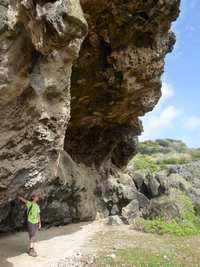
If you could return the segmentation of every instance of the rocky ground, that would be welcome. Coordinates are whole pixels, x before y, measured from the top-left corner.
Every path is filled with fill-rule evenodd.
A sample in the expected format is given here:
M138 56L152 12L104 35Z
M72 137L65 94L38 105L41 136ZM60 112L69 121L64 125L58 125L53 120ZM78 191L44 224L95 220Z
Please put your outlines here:
M102 222L94 222L96 223L69 225L64 227L52 228L48 230L40 232L38 246L39 257L35 258L31 258L25 253L26 247L26 234L20 233L10 236L5 236L0 238L0 267L7 267L76 267L108 267L112 266L119 267L173 267L177 266L182 267L198 267L200 260L199 252L200 242L200 235L193 237L173 237L166 235L161 236L154 234L148 234L135 231L131 226L124 225L116 226L109 226Z

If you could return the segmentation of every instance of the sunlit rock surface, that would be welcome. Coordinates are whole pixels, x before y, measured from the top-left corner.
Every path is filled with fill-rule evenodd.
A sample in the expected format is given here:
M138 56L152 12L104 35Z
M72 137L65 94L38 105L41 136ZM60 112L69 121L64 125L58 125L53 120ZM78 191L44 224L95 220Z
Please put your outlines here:
M109 179L116 179L123 174L121 170L136 151L137 137L142 132L142 126L138 118L154 108L161 95L161 86L160 77L163 71L165 55L172 50L175 38L170 31L171 22L177 18L179 11L179 0L146 1L94 0L61 0L55 1L33 0L3 0L0 4L0 231L6 231L12 228L20 228L23 221L23 210L15 200L18 192L26 197L34 190L40 192L43 221L47 224L59 224L73 221L94 219L98 210L101 214L108 215L110 211L109 192L107 188ZM120 195L116 195L116 215L131 201L118 200Z

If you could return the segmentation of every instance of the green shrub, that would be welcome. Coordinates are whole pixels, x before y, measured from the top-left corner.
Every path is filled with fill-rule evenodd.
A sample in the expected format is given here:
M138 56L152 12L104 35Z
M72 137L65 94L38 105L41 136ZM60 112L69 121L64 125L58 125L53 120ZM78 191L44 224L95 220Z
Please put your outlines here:
M200 149L193 149L192 148L191 153L192 160L200 160Z
M190 154L186 153L170 153L168 154L163 157L162 156L161 162L164 164L184 164L191 161L192 159Z
M161 152L160 151L160 147L159 144L155 143L157 142L151 141L144 141L146 142L141 142L139 145L139 151L141 154L150 155L157 153Z
M151 141L145 141L140 143L139 146L139 151L140 153L150 155L159 153L166 154L173 152L182 153L187 153L188 149L189 150L185 144L181 141L180 140L166 139L157 139L159 140Z
M200 149L191 149L186 146L183 142L179 140L165 139L159 139L155 141L149 141L141 142L139 145L139 153L144 156L148 156L152 158L150 159L156 160L159 165L178 164L184 164L189 162L193 160L200 160Z
M177 197L177 201L178 201L180 206L182 206L182 219L185 221L194 222L197 217L196 218L194 207L191 199L184 193L178 190L174 190L176 193Z
M141 230L145 232L155 233L162 234L168 234L178 236L196 235L196 234L200 233L200 218L195 215L194 207L190 198L185 195L184 193L180 192L177 189L177 202L179 202L180 203L182 212L181 213L181 218L179 218L172 220L168 222L163 218L156 218L151 220L147 219L140 219L136 221L134 226L137 230Z
M185 221L179 222L175 220L174 220L170 222L166 222L162 219L147 220L141 219L140 220L137 224L141 224L140 228L138 228L136 225L136 229L138 229L142 230L145 232L161 234L168 234L178 236L182 236L195 235L199 233L200 233L200 228L195 225L194 222L189 221Z
M140 154L137 154L133 159L131 162L131 164L133 164L135 169L138 170L150 170L151 172L155 172L159 170L159 167L156 161L149 156L145 156Z
M116 252L116 257L113 259L104 255L98 258L95 263L97 263L93 266L109 267L107 266L114 267L120 266L129 267L133 267L131 266L140 267L172 267L176 266L179 267L181 266L179 262L177 261L175 256L172 252L168 253L159 252L151 251L151 249L137 248L133 247L135 248L128 248L118 249Z

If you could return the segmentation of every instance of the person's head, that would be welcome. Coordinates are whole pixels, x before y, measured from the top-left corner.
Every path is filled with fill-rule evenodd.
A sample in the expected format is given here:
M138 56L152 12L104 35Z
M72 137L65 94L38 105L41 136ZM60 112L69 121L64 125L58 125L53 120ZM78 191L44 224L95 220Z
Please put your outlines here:
M37 193L33 192L31 195L31 200L34 202L38 202L39 198L39 197Z

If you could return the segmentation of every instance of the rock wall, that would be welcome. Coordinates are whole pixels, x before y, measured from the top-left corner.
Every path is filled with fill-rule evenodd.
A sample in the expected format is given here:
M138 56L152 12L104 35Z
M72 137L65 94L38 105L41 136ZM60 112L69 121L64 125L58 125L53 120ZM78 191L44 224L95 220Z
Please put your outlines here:
M3 0L0 4L0 231L6 231L15 228L20 228L23 222L23 209L15 199L18 192L27 198L33 189L40 193L43 220L45 224L59 224L79 220L95 219L97 210L106 215L110 212L109 197L105 198L110 177L114 179L121 175L121 170L136 152L137 136L142 132L142 125L138 118L154 108L161 95L161 86L160 77L163 71L165 55L172 50L175 38L170 31L171 22L179 15L179 0L168 0L127 1L115 0L111 1L99 0L64 0L51 1L37 0ZM117 206L119 213L127 201L122 200Z
M122 211L122 218L127 219L128 222L132 222L136 217L141 216L147 219L155 219L162 218L169 222L172 220L184 220L184 208L189 207L194 210L195 215L200 216L200 160L195 160L187 163L176 165L166 165L164 169L153 172L148 169L135 170L134 166L130 166L127 170L129 176L131 176L137 191L131 201ZM133 208L131 203L136 203ZM126 197L128 193L124 191ZM129 186L129 191L131 190Z

